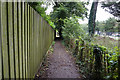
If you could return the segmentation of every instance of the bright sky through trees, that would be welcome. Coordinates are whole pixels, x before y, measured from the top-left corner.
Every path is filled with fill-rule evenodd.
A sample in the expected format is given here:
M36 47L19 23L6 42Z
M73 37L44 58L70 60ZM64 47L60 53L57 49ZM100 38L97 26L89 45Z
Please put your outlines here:
M96 17L96 20L100 21L104 21L108 19L109 17L113 17L113 15L106 11L102 8L101 9L101 4L99 3L98 5ZM52 13L53 10L53 5L50 5L46 11L46 14L49 15L51 11ZM79 20L81 24L84 23L88 23L88 19L84 18L86 19L82 20L81 19ZM93 3L89 2L91 3L87 6L85 6L89 9L88 14L89 14L91 8L91 4Z
M113 17L113 15L106 11L102 8L101 9L101 4L99 3L97 8L96 19L96 20L100 21L104 21L108 19L109 17ZM79 20L81 24L82 23L88 23L88 19L84 19L84 22L83 20ZM93 3L91 3L86 7L89 9L88 14L89 14L91 8L91 4Z

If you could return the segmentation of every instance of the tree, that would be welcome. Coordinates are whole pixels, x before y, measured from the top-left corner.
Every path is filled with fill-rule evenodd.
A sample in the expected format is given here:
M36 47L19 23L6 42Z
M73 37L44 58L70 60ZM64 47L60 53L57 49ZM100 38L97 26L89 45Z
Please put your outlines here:
M62 38L62 27L64 24L63 20L68 16L68 13L66 7L65 9L62 5L60 6L54 10L54 11L51 16L51 20L53 21L56 26L56 28L59 32L60 37Z
M93 2L91 8L90 12L88 25L89 31L90 36L93 36L95 31L95 24L96 14L98 3L99 2Z
M67 18L69 18L73 16L78 16L82 18L84 18L87 14L87 12L85 11L87 11L85 7L85 3L81 2L77 3L78 2L56 2L56 6L54 6L54 11L51 15L51 20L55 23L56 27L56 28L59 32L60 37L62 37L62 27L64 27L64 21L63 20Z
M102 32L106 31L105 30L104 27L105 29L104 25L105 27L105 21L99 21L101 22L97 21L96 23L96 27L95 30L98 31L98 30Z
M116 20L113 18L108 18L110 19L106 20L105 27L105 32L114 32L114 28L116 23Z
M105 21L99 21L101 22L97 21L96 24L96 29L98 32L97 28L98 29L102 32L111 33L118 32L118 28L119 24L118 24L116 19L114 18L110 18Z
M62 27L63 29L62 34L64 38L64 40L70 41L72 39L79 39L80 35L83 39L84 38L85 32L82 28L80 24L78 23L78 19L74 18L76 17L70 17L72 18L68 18L64 19L64 27Z
M44 8L40 6L44 3L31 3L31 4L36 11L38 11L43 18L51 23L54 22L54 23L56 27L55 30L56 28L59 32L60 37L62 38L62 27L64 27L64 19L69 18L75 16L79 16L77 17L83 18L87 16L87 8L85 7L86 3L82 2L55 2L56 6L55 4L53 8L54 10L49 17L49 15L46 16L45 14L45 10L48 8ZM51 21L53 22L50 22Z
M119 20L117 21L120 21L120 1L118 0L115 1L117 2L109 2L107 3L103 2L102 5L103 8L114 16L118 18Z

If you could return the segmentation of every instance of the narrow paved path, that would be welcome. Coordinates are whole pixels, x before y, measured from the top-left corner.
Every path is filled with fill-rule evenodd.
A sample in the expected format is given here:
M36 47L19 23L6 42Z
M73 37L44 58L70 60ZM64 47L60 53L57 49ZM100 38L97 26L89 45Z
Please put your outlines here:
M72 57L65 49L65 48L61 43L61 41L56 41L55 45L54 46L54 50L52 54L49 54L49 56L48 61L49 61L48 65L48 69L46 71L46 77L44 78L81 78L80 73L79 75L78 69L75 64L75 61Z

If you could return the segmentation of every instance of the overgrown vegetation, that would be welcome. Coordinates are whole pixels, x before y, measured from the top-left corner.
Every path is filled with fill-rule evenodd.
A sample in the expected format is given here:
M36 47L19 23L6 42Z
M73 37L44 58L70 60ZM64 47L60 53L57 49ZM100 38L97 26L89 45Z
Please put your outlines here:
M84 76L85 74L85 79L90 79L97 80L95 79L102 80L100 79L113 80L117 80L119 78L118 75L119 70L118 63L118 57L120 52L120 48L119 50L117 42L118 41L110 40L110 38L102 37L101 41L99 40L98 42L98 38L99 36L92 38L88 35L84 29L85 29L85 27L81 27L83 26L79 24L76 17L72 17L64 20L64 25L62 34L63 36L63 40L65 44L65 46L69 48L69 49L77 59L76 63L79 65L80 71ZM111 19L109 24L112 28L115 25L111 23ZM107 21L106 20L106 24L108 24ZM106 26L104 30L107 29ZM107 26L108 25L105 25L109 28L111 28ZM106 42L103 41L105 40ZM110 43L107 42L109 41ZM113 42L115 43L112 43Z
M103 46L100 46L92 43L88 43L84 40L82 38L76 39L77 38L72 38L69 40L65 40L65 44L69 49L70 50L74 53L73 54L77 59L76 63L79 65L80 69L80 74L81 72L84 76L85 74L85 78L98 79L116 80L118 79L118 59L120 48L119 50L117 46L113 49L109 49Z

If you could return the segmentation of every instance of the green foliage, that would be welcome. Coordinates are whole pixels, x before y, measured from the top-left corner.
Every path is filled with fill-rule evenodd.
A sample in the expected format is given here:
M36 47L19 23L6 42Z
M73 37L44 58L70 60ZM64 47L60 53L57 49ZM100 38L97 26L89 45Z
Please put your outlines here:
M47 7L42 7L42 4L45 4L42 2L32 2L34 3L29 3L41 16L48 22L51 27L55 29L55 25L54 24L51 20L51 19L50 15L46 15L45 10L46 12Z
M87 9L87 8L84 6L88 4L84 2L56 2L56 6L54 6L54 11L57 12L55 11L60 11L58 13L64 12L65 14L64 15L60 14L60 15L68 17L68 18L74 15L74 16L78 16L84 18L86 15L87 17L87 11L86 13ZM58 17L61 18L61 17L62 16ZM64 11L65 10L67 11ZM66 16L66 14L67 14L67 15ZM54 12L53 12L53 13L54 13Z
M116 28L114 28L116 24L116 22L115 18L108 18L110 19L106 20L105 25L104 29L105 27L105 32L115 32L114 29ZM117 27L117 29L118 29L118 28Z
M66 2L68 3L63 3L66 8L67 8L69 15L69 17L74 16L72 15L77 16L84 18L86 15L87 17L87 11L86 13L87 8L85 7L86 3L82 2Z
M65 39L67 37L69 39L75 38L79 38L79 36L83 36L85 34L83 30L80 26L80 24L79 24L77 19L72 17L64 20L64 25L62 34Z
M120 16L120 13L119 15L120 11L120 1L118 0L117 0L113 2L106 2L108 3L103 2L102 5L103 9L104 7L106 11L107 11L116 17L118 17L119 20Z
M59 19L64 19L69 15L68 12L67 8L65 8L65 7L61 5L60 7L59 7L52 13L51 18L54 22L55 21Z
M109 18L108 20L99 22L97 20L96 25L96 31L107 32L118 32L119 24L118 24L116 19L114 18Z
M64 35L65 40L67 40L70 42L66 43L67 41L65 41L65 44L67 44L68 48L70 48L70 49L73 53L73 55L75 51L77 54L75 55L76 59L76 63L80 68L80 72L86 76L88 76L88 75L92 77L93 78L94 78L96 77L91 75L100 74L95 76L99 77L98 76L105 79L110 80L110 79L113 80L117 80L118 76L118 58L117 58L119 54L120 49L116 46L116 47L113 48L115 49L110 49L106 47L98 45L95 44L97 43L87 42L84 38L83 39L80 35L78 39L76 39L78 38L72 35L72 37L70 36L71 34L69 34L69 29L68 30L68 32L67 31L65 36ZM74 38L75 41L74 42L73 44L71 40ZM74 47L71 47L71 43L72 45ZM70 23L68 20L69 24L70 26ZM76 41L78 42L76 45ZM71 31L70 31L71 33L73 32ZM67 27L68 29L69 27ZM68 34L70 35L66 35ZM75 44L75 48L74 46ZM109 73L108 71L109 69ZM77 50L79 51L76 51Z
M55 45L55 41L53 41L52 44L53 47Z
M87 33L88 33L88 24L79 24L82 26L80 27L84 29L83 30Z
M67 17L68 13L67 14L67 9L65 7L61 6L59 7L53 12L51 16L51 20L55 23L57 31L58 29L58 32L61 28L62 30L62 27L64 24L63 20Z
M87 9L85 7L86 4L82 2L76 3L78 2L56 2L56 5L54 6L54 10L52 14L51 15L51 20L55 23L56 27L56 28L59 32L59 35L62 36L60 33L61 33L64 26L64 19L70 18L70 17L74 16L78 16L82 18L84 18L87 14Z

